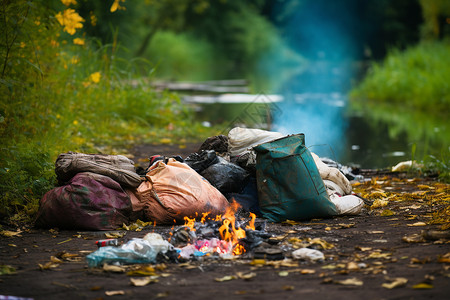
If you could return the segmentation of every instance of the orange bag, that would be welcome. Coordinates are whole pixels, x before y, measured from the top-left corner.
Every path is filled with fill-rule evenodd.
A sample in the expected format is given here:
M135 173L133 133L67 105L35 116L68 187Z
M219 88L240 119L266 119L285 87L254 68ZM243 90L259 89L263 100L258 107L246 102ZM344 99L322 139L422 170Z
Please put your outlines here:
M156 162L146 174L146 181L142 182L137 189L137 195L139 200L145 204L144 213L147 218L159 224L173 224L174 222L184 222L185 215L191 218L198 216L201 217L203 213L209 212L211 217L219 214L223 214L228 206L228 202L224 196L205 179L187 165L170 158L166 165L163 161Z

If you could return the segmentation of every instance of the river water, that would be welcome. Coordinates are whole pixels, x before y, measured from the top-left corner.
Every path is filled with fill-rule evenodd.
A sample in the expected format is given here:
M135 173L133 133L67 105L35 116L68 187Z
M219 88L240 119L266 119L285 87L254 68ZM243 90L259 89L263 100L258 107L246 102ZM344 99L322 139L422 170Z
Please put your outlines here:
M422 160L430 153L438 159L445 161L449 159L449 146L450 136L449 123L446 118L427 115L421 112L409 112L399 107L382 107L368 108L363 106L357 109L350 103L347 94L358 77L364 74L364 65L353 61L346 63L314 63L307 69L300 69L299 73L290 72L291 76L284 76L285 70L280 70L279 77L275 71L270 77L281 79L269 88L262 85L258 88L251 88L262 92L256 93L239 93L242 86L232 88L233 93L226 93L226 87L222 93L206 93L184 96L184 100L194 106L198 119L206 125L218 125L224 135L231 129L236 126L258 128L277 131L287 134L304 133L307 147L313 152L322 157L327 157L346 165L352 165L364 168L387 168L403 161L414 159ZM277 81L273 78L272 83Z
M234 94L231 98L225 95L211 97L207 96L197 97L197 101L188 100L195 108L197 112L197 118L207 126L217 125L225 136L230 129L236 126L265 129L282 132L287 134L304 133L307 147L313 152L322 157L328 157L343 164L367 168L386 168L403 161L414 159L422 159L425 153L435 155L438 159L442 152L449 151L448 144L448 126L446 121L436 121L431 130L422 130L420 135L411 134L419 132L420 124L409 125L403 128L390 119L376 119L370 113L351 110L346 94L336 93L304 93L287 95L245 94ZM407 115L402 111L403 118L408 119Z

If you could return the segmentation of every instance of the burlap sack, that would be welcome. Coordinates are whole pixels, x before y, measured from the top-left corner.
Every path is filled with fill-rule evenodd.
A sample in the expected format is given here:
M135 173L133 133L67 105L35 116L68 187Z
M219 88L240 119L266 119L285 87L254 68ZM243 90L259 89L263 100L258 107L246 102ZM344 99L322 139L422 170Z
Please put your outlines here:
M154 221L158 224L174 224L174 222L183 223L185 216L191 217L202 216L202 213L208 212L213 216L224 213L228 205L226 198L205 179L187 165L171 158L166 165L163 161L156 162L146 175L146 180L137 189L137 195L142 203L145 203L144 213L148 219Z

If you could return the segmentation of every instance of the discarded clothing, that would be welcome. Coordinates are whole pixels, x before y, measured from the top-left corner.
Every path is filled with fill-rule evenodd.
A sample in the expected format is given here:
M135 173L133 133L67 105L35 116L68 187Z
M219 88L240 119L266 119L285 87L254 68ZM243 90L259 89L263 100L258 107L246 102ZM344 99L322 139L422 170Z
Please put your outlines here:
M67 185L55 188L46 193L41 200L36 222L36 226L51 228L56 227L62 229L108 230L115 230L123 224L129 222L133 212L132 201L130 197L131 192L125 190L115 181L109 177L91 172L85 172L76 174Z
M55 163L55 171L59 184L62 185L69 181L72 177L81 172L88 172L95 173L107 176L118 182L120 184L125 187L135 188L138 187L142 180L140 176L136 172L133 161L124 156L120 155L85 154L82 153L68 152L59 155Z

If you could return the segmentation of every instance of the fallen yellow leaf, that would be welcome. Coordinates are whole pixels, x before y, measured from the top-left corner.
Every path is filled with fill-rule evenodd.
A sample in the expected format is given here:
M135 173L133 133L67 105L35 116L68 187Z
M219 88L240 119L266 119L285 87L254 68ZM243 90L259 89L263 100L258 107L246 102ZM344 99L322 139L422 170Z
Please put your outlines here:
M334 281L335 283L343 285L349 285L362 286L364 282L356 278L349 278L344 280L338 281Z
M105 295L110 296L121 295L125 295L125 292L122 290L115 290L111 291L105 291Z
M390 283L384 283L383 282L382 287L389 289L392 289L398 287L404 286L409 281L405 278L399 277L400 278L396 278Z
M54 256L51 256L50 259L51 262L54 263L60 264L64 262L60 259Z
M425 242L425 240L421 234L413 234L411 235L402 237L402 241L409 243L416 243Z
M370 247L362 247L358 246L354 248L358 250L365 252L363 251L369 251L373 249Z
M424 226L428 225L424 222L418 222L411 224L407 224L407 226Z
M124 273L126 271L124 267L114 265L104 264L103 266L103 270L106 272L120 273Z
M384 207L388 205L389 201L386 200L376 199L373 203L370 208L372 209Z
M153 267L149 266L143 266L137 269L128 271L127 274L129 276L151 276L156 275L155 270Z
M389 209L385 209L380 215L381 216L390 216L395 215L395 211L394 213L393 211Z
M237 279L237 276L232 275L228 275L220 278L215 278L215 281L220 282L228 281L232 280Z
M148 276L150 277L136 278L130 278L130 281L132 285L137 286L145 286L149 284L149 283L153 283L158 282L157 276L155 279L155 276Z
M15 232L16 231L2 230L4 231L0 231L0 235L4 236L5 237L12 237L16 236L18 237L22 236L19 234L23 231L19 230Z
M248 280L253 278L256 277L257 274L253 272L249 273L239 272L238 271L236 275L241 279Z
M369 258L386 258L386 259L390 258L392 254L390 253L382 253L378 251L376 251L371 253L370 253L368 257Z
M281 288L284 290L289 291L294 290L294 286L290 285L285 285Z
M250 265L261 266L266 264L266 261L263 259L253 259L250 263Z
M350 262L348 263L346 268L349 270L353 271L355 270L359 270L358 264L355 262Z
M411 288L416 289L431 289L435 287L431 284L425 283L420 283L415 285Z

